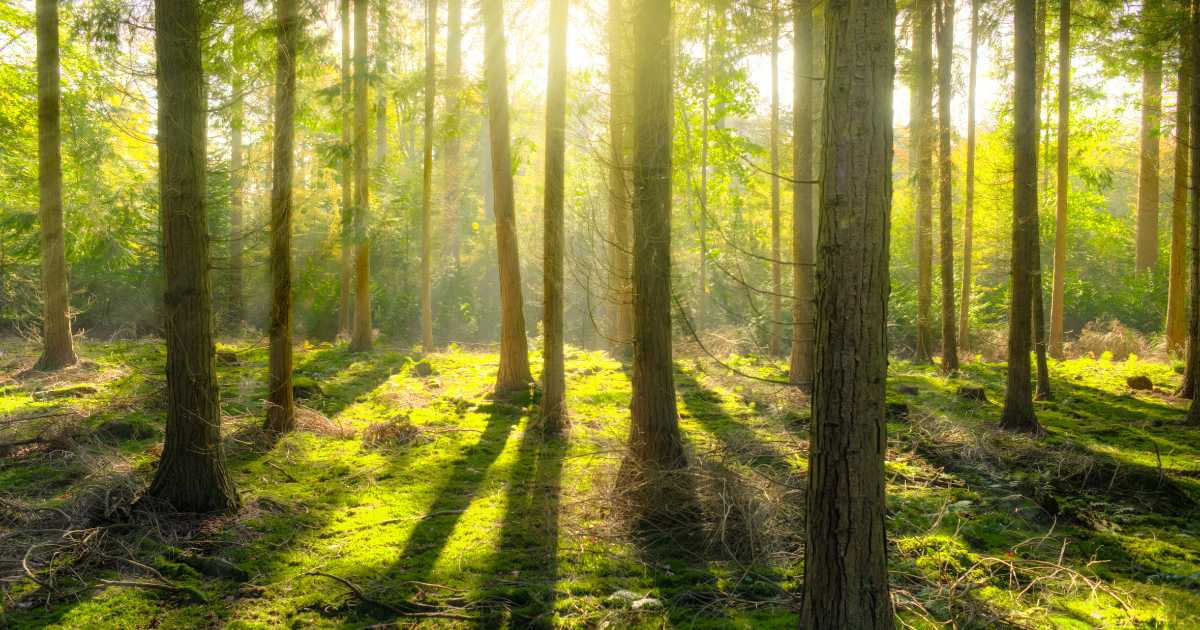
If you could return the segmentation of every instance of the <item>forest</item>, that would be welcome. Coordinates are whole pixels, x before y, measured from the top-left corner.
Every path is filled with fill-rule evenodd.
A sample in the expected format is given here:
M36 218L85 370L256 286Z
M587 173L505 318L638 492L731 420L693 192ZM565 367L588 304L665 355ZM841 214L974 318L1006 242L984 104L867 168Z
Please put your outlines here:
M0 0L0 628L732 628L881 629L1200 628L1200 0Z

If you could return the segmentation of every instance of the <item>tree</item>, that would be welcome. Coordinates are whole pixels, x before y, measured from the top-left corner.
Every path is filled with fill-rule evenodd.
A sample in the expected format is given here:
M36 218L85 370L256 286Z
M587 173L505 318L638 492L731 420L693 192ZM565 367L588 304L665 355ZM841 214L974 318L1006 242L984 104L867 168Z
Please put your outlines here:
M426 0L425 45L424 127L422 200L421 283L420 293L422 344L426 353L434 349L433 333L432 278L432 203L433 191L432 187L435 91L437 6L436 0Z
M1037 400L1050 400L1052 396L1049 377L1047 355L1047 344L1044 302L1044 286L1042 280L1040 209L1034 212L1025 227L1030 231L1029 236L1031 251L1030 267L1032 275L1032 292L1031 297L1032 319L1032 337L1035 354L1036 372L1036 385L1034 397ZM1041 104L1044 85L1047 51L1045 32L1047 12L1047 0L1038 0L1036 15L1036 33L1037 49L1035 65L1035 123L1036 137L1041 139L1043 130ZM1047 125L1044 145L1048 153L1049 144ZM1035 162L1035 182L1038 168Z
M812 190L813 116L813 21L811 0L794 0L793 12L794 42L793 125L794 142L793 177L793 279L794 289L792 347L789 370L789 381L807 390L812 390L813 346L815 332L813 304L813 264L814 260Z
M352 282L354 263L352 255L353 243L354 215L352 194L351 95L351 27L350 0L340 0L341 56L340 104L341 110L341 142L343 150L339 162L341 181L341 252L339 306L339 334L350 335L352 325Z
M1036 17L1035 0L1016 0L1014 23L1014 107L1013 111L1014 175L1008 354L1005 402L1000 421L1001 428L1037 434L1040 428L1033 410L1029 361L1032 342L1032 316L1033 266L1036 253L1031 226L1037 214L1037 144Z
M276 0L277 39L276 54L274 148L270 230L270 268L272 280L272 301L270 321L269 375L266 428L269 435L279 435L290 431L296 426L292 384L293 351L292 344L291 228L293 199L292 187L294 164L294 122L296 79L296 59L299 22L298 0Z
M852 0L825 4L828 39L823 152L817 279L815 374L813 388L803 603L800 626L809 629L889 629L894 627L886 558L884 457L887 444L884 411L887 353L886 327L889 286L888 248L892 197L892 97L895 56L895 3L891 0Z
M711 69L711 40L712 20L710 3L706 1L704 5L703 68L701 94L700 165L700 188L698 198L700 209L698 224L699 258L698 290L695 328L699 330L704 324L707 318L708 294L707 269L708 259L707 225L708 217L709 131L710 123Z
M565 386L563 334L563 264L565 128L566 41L568 0L551 0L550 13L550 38L546 106L546 158L544 204L544 347L543 390L541 404L543 430L549 433L559 432L565 420Z
M1178 71L1175 128L1174 177L1171 222L1171 241L1166 328L1166 340L1168 352L1177 354L1184 350L1186 339L1187 294L1186 279L1187 203L1189 158L1187 149L1190 120L1189 114L1191 85L1194 63L1189 46L1190 35L1186 23L1180 29L1180 63Z
M932 49L932 0L914 0L914 25L912 50L914 105L910 126L916 165L916 196L915 200L917 233L916 245L918 264L918 295L917 337L914 361L930 363L932 355L932 337L930 319L932 284L932 126L933 70Z
M353 100L354 104L353 145L354 196L353 215L355 303L352 335L350 349L359 352L369 351L372 347L369 247L367 231L367 212L369 208L367 90L367 38L368 0L354 0Z
M166 350L167 412L165 438L162 455L148 493L183 512L233 511L240 503L234 485L227 472L220 432L221 416L215 367L207 215L205 204L206 135L206 105L199 36L201 22L199 0L155 0L160 199L165 280L164 311Z
M615 354L628 355L633 335L633 306L631 296L631 233L630 182L632 126L630 118L631 96L628 76L632 65L630 57L632 42L628 29L629 21L625 5L627 0L608 0L608 66L610 89L608 196L608 261L609 271L608 283L613 327L611 345Z
M58 0L36 0L37 73L38 89L39 215L41 242L43 307L43 351L36 365L38 370L54 370L76 363L69 312L63 212L60 113L59 38Z
M532 380L529 367L521 285L518 245L516 233L507 87L507 71L502 0L483 0L482 7L485 35L485 78L487 94L491 156L491 169L496 227L501 309L500 361L495 391L500 394L526 388Z
M1200 124L1191 124L1190 129L1190 161L1193 166L1190 173L1190 199L1191 280L1188 361L1192 375L1200 374L1200 168L1194 167L1200 164ZM1190 9L1191 14L1189 28L1191 54L1194 59L1200 59L1200 1L1192 0ZM1192 120L1200 123L1200 80L1191 82L1190 115ZM1197 396L1193 394L1187 417L1187 423L1195 425L1200 424L1200 396Z
M778 4L778 0L772 0L771 9L771 102L770 125L771 215L771 235L772 257L771 267L772 283L771 309L772 317L769 341L769 351L772 356L778 356L782 351L782 299L783 295L782 270L780 191L779 171L780 167L779 152L779 103L778 70L780 18Z
M445 76L445 138L443 152L444 201L443 216L445 250L457 269L460 263L459 210L460 193L459 178L461 101L460 96L462 80L461 72L462 64L461 44L462 40L462 0L447 0L447 34Z
M679 430L673 374L671 335L671 217L673 44L671 34L672 13L670 0L639 0L634 11L633 110L635 149L633 164L633 277L634 337L631 414L630 452L640 469L649 471L678 469L687 465Z
M938 75L939 189L940 270L941 276L941 323L942 369L947 372L957 371L959 364L955 326L954 287L953 201L952 192L953 170L951 148L951 101L952 93L954 0L935 0L937 9Z
M1065 267L1066 263L1069 179L1068 162L1069 155L1071 63L1070 26L1071 12L1070 0L1060 0L1059 13L1059 65L1057 151L1055 243L1054 247L1049 348L1051 355L1059 359L1063 358L1063 345L1065 301Z
M1141 138L1139 160L1135 264L1138 271L1151 271L1157 262L1158 244L1159 163L1159 139L1161 111L1162 73L1162 55L1157 45L1154 25L1158 25L1162 14L1161 0L1145 0L1142 8L1143 40L1142 65Z
M964 217L963 222L963 246L960 299L958 325L958 339L964 347L969 347L969 319L972 285L972 271L974 216L976 139L975 108L977 84L977 70L979 35L979 5L983 0L970 0L971 8L971 27L967 107L967 134Z
M230 249L229 262L230 288L228 310L230 321L237 326L245 319L243 264L244 201L243 131L244 121L244 88L242 40L245 36L242 31L242 23L245 18L244 0L236 0L233 21L231 78L230 133L231 154L230 159Z

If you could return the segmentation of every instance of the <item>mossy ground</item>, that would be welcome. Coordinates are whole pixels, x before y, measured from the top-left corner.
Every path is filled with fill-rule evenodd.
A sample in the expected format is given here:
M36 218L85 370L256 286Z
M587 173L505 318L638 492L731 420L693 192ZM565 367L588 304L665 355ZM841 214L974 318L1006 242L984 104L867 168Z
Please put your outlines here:
M41 442L10 448L0 458L0 568L5 599L0 625L19 628L360 627L392 621L429 627L794 627L800 576L808 417L806 400L788 388L732 377L707 361L680 359L677 374L681 421L692 464L693 530L666 542L628 525L613 491L627 430L628 377L621 364L602 353L569 350L567 365L571 428L563 438L543 438L535 428L536 394L501 401L489 399L496 356L454 348L422 357L395 347L362 356L331 345L301 346L295 361L306 391L300 430L264 448L254 432L262 414L266 353L263 344L224 344L220 370L230 467L244 504L239 514L170 524L170 517L148 516L114 499L113 487L143 488L152 472L163 430L163 350L153 342L87 343L84 364L55 375L21 374L36 359L34 347L12 341L0 343L0 443L42 436ZM888 398L909 410L889 423L888 497L893 595L905 625L934 628L954 620L959 627L1200 627L1200 428L1183 426L1184 404L1168 395L1180 378L1169 365L1099 360L1052 362L1056 400L1036 404L1047 434L1036 440L995 431L1004 378L1002 365L971 362L952 380L925 366L894 363ZM213 578L178 560L176 546L186 553L227 560L246 575ZM196 592L104 585L100 580L154 581L153 571ZM751 357L731 357L740 369L778 378L783 366ZM1124 377L1148 374L1161 392L1129 392ZM964 383L986 387L988 402L963 400L954 391ZM343 578L362 590L365 599L352 596L343 584L319 573ZM99 531L94 547L76 543L80 531ZM29 580L21 563L30 547L29 566L45 585ZM433 372L421 377L413 366L423 357ZM417 431L388 432L379 427L412 425Z

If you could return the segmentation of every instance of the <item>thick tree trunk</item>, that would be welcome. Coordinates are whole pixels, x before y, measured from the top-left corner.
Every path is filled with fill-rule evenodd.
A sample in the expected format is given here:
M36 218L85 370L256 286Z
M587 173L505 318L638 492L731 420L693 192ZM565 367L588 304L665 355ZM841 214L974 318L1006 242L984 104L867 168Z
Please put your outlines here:
M974 220L976 137L975 107L977 83L977 65L979 34L979 24L978 7L980 0L971 0L971 37L969 65L967 112L967 135L965 196L963 226L963 246L960 299L958 319L958 339L964 348L970 348L969 319L972 285L973 240Z
M371 316L369 245L367 230L367 216L369 205L367 86L367 64L368 0L354 0L353 99L354 103L353 148L354 202L353 211L355 302L352 336L350 346L352 351L363 352L371 350L373 343Z
M887 444L884 407L887 360L886 319L889 285L888 257L892 190L892 99L895 53L895 4L890 0L852 0L825 4L827 35L826 107L817 274L816 370L813 389L803 604L799 626L808 629L893 629L894 619L888 588L884 459Z
M1038 142L1036 58L1036 0L1016 0L1014 24L1015 77L1014 100L1014 182L1007 385L1000 425L1004 429L1036 433L1040 428L1033 410L1029 359L1032 343L1032 301L1035 248L1032 230L1037 214L1037 156Z
M779 130L780 126L778 74L779 39L780 21L778 0L772 0L771 88L770 153L771 189L771 234L772 256L771 268L773 293L771 305L772 320L770 328L769 349L771 356L779 356L782 352L782 328L783 324L782 301L783 290L782 275L780 188Z
M911 127L915 149L916 175L916 208L918 287L917 339L914 360L925 364L932 360L932 336L930 318L932 294L932 208L933 198L932 175L932 144L933 128L932 119L933 73L932 47L933 29L932 0L915 0L913 11L915 18L913 47L914 105Z
M566 41L568 0L551 0L549 29L550 33L547 87L546 122L546 156L544 202L544 346L543 390L541 403L542 429L548 433L561 432L566 416L565 397L563 301L564 263L564 221L565 117Z
M447 0L447 30L445 92L445 138L443 150L444 205L443 212L443 222L444 251L457 270L460 264L460 206L461 188L459 184L459 164L461 149L460 134L462 75L462 0Z
M672 105L673 49L671 33L672 12L670 0L641 0L635 4L633 27L635 42L633 73L634 89L635 158L633 162L633 222L634 250L633 263L634 351L632 385L630 453L642 469L667 470L684 467L686 462L678 421L673 374L671 334L671 245Z
M633 325L633 312L631 278L631 255L630 182L632 131L630 108L631 91L629 77L631 62L632 39L629 32L630 22L625 3L629 0L609 0L608 31L608 67L610 87L610 142L608 230L608 246L609 258L608 290L611 309L610 320L613 324L610 341L611 351L620 356L629 356L632 349Z
M339 161L341 183L341 217L340 226L341 238L339 312L338 334L348 336L351 332L353 304L352 297L352 281L354 266L352 253L354 241L353 235L354 217L352 193L351 124L351 25L350 0L340 0L341 46L341 101L341 142L344 150Z
M794 297L793 312L792 347L789 370L789 380L793 384L811 392L813 367L814 319L813 284L814 260L812 184L806 183L812 180L813 128L813 21L811 0L793 0L794 44L793 125L794 141L793 170L793 240L792 244Z
M1197 123L1190 125L1190 162L1193 167L1190 173L1190 222L1189 229L1190 251L1190 278L1188 336L1185 373L1178 395L1185 398L1195 399L1196 375L1200 373L1200 195L1200 127L1200 80L1193 80L1191 87L1191 120ZM1192 0L1189 43L1191 56L1195 62L1200 63L1200 12L1200 1ZM1198 406L1193 402L1192 409Z
M231 88L232 94L230 132L231 155L230 166L230 235L229 277L230 285L228 310L229 322L238 330L245 318L245 309L243 265L244 199L244 174L243 141L244 107L243 47L242 40L246 37L241 26L245 18L243 0L237 0L233 26L232 45L232 72Z
M435 91L437 8L437 0L426 0L425 39L424 131L423 162L423 190L421 224L422 233L421 250L421 284L420 293L422 344L425 352L434 350L433 329L432 282L432 205L433 191L432 184L433 160Z
M276 0L277 39L273 175L270 232L270 266L272 281L272 300L270 324L269 377L267 411L265 429L270 436L290 432L295 426L295 414L292 385L293 350L292 346L291 289L291 235L294 126L297 40L300 27L297 0Z
M1071 8L1070 0L1060 0L1059 29L1059 58L1057 175L1055 236L1049 341L1049 353L1057 359L1063 359L1063 347L1065 302L1065 275L1067 242L1069 178L1068 161L1069 154L1071 67L1070 30Z
M166 501L180 512L234 511L240 502L226 467L220 433L221 415L215 367L207 215L205 206L206 136L206 100L200 48L200 9L198 0L155 0L160 201L166 288L164 299L167 393L167 416L163 453L147 495Z
M1185 24L1180 33L1181 61L1178 74L1178 94L1176 103L1173 200L1172 207L1171 250L1166 329L1167 352L1178 354L1184 350L1186 342L1187 297L1186 268L1188 169L1189 165L1187 142L1191 121L1189 117L1191 85L1193 78L1193 62L1188 43L1190 34Z
M39 194L43 303L43 351L35 367L41 370L54 370L76 363L69 314L62 194L60 107L58 0L37 0L36 10L38 101Z
M502 0L483 0L482 7L485 35L485 78L487 90L491 156L491 173L494 195L501 306L500 362L495 390L500 393L526 388L532 379L529 367L517 238L516 233L507 87L507 71Z
M1153 43L1147 43L1144 53L1142 73L1141 132L1138 184L1135 265L1139 272L1152 270L1156 264L1158 252L1159 171L1159 139L1161 112L1162 70L1162 54ZM1161 11L1160 0L1148 0L1143 7L1143 21L1155 25ZM1146 33L1145 38L1152 39L1154 35Z
M954 0L935 0L937 4L938 38L938 101L939 205L941 308L942 369L947 372L956 371L959 366L955 322L953 216L952 180L953 174L951 147L951 110L954 32Z

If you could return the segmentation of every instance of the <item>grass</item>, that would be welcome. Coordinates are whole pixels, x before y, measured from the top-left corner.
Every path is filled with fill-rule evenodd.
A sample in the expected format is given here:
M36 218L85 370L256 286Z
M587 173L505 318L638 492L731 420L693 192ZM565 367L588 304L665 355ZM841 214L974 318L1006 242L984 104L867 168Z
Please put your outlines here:
M614 488L627 430L630 387L625 367L602 353L569 349L567 368L571 429L562 439L545 439L530 426L537 393L500 401L489 398L497 357L455 348L425 356L397 347L362 356L333 345L298 346L296 365L306 392L300 430L265 448L255 438L265 396L266 348L237 341L223 346L219 368L230 466L244 505L237 515L201 518L154 514L129 506L152 473L162 435L164 353L157 343L84 343L85 364L51 376L24 372L36 359L34 347L0 341L0 444L38 438L0 455L0 577L5 599L0 625L16 628L363 627L395 620L424 627L584 627L794 628L802 557L808 402L791 389L734 377L707 361L680 359L676 368L679 407L698 509L689 520L686 545L653 540L628 524ZM1185 407L1167 394L1180 378L1169 365L1099 359L1052 362L1055 400L1036 404L1047 434L1036 441L994 430L1003 391L1003 365L970 362L956 378L943 378L931 367L894 363L888 399L909 412L889 422L888 506L893 598L903 625L922 628L957 627L1200 627L1200 429L1182 425ZM783 365L752 357L730 357L740 370L778 378ZM1147 374L1161 392L1130 392L1124 377ZM962 400L955 389L967 384L986 388L987 402ZM105 582L170 584L165 590Z

